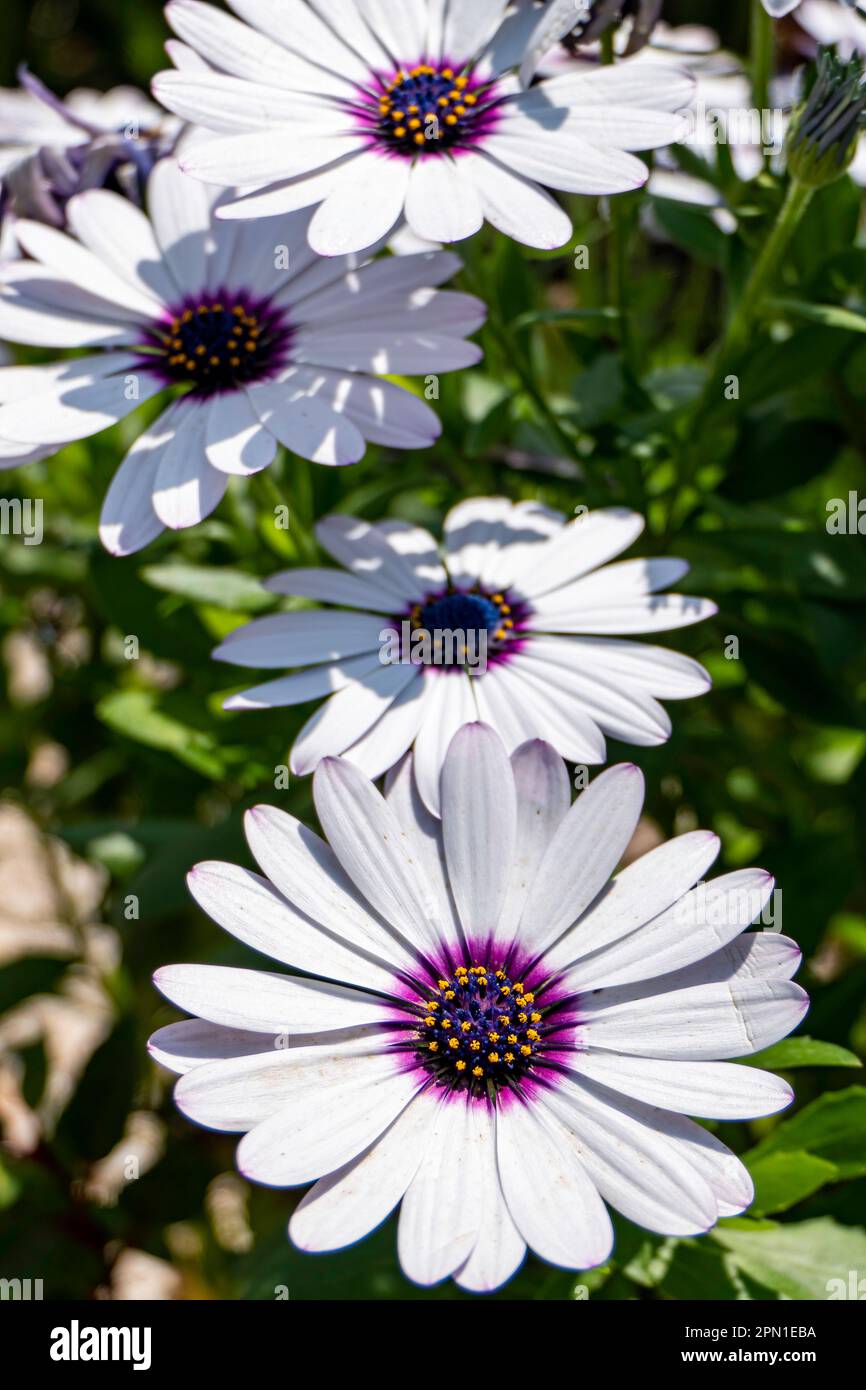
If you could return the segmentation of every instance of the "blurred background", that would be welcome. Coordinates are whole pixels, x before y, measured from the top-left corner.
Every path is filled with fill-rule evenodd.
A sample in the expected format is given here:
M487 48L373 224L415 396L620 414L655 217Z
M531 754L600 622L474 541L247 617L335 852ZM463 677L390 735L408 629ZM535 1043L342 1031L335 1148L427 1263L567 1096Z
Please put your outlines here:
M580 456L596 460L612 501L633 500L637 477L651 525L639 554L663 547L693 561L689 589L719 602L719 618L669 641L703 660L716 680L712 695L672 707L674 738L657 750L610 746L610 761L634 757L646 772L650 798L632 855L697 825L715 829L724 840L720 871L758 862L778 877L784 930L802 945L813 1006L802 1032L827 1047L779 1053L799 1095L794 1118L718 1127L725 1141L748 1156L760 1190L753 1223L724 1223L718 1240L666 1242L619 1222L615 1261L581 1280L531 1261L499 1297L569 1299L580 1281L598 1298L822 1297L834 1271L866 1270L866 1092L858 1086L858 1056L866 1052L866 720L866 555L861 534L827 535L827 502L863 488L866 453L866 338L807 321L776 342L757 340L739 404L707 438L703 496L664 538L671 419L696 382L696 361L719 332L725 285L741 280L781 194L771 174L738 194L739 229L723 232L705 211L660 202L651 228L635 207L630 285L646 379L637 398L602 320L553 323L549 311L605 305L608 222L593 201L573 199L577 242L591 248L591 265L576 284L569 255L542 256L495 237L467 249L467 282L495 306L482 368L442 382L443 442L415 459L372 448L361 465L340 474L292 459L231 492L212 521L123 562L104 555L95 536L102 495L141 418L27 469L3 474L3 497L43 500L44 542L0 535L0 1228L0 1277L44 1279L45 1298L273 1299L462 1298L451 1285L429 1292L412 1289L396 1268L393 1222L355 1249L330 1257L300 1256L284 1235L295 1194L250 1189L233 1171L234 1139L195 1129L173 1110L169 1079L146 1059L147 1035L176 1016L149 984L154 968L169 961L257 962L191 905L183 876L199 858L249 862L240 827L244 808L264 799L313 821L308 782L274 788L307 708L246 716L221 712L235 672L210 662L209 652L231 628L274 605L254 579L318 559L311 524L330 510L414 519L436 528L452 502L477 492L539 498L569 514L584 501ZM147 83L163 65L166 30L157 0L5 0L0 13L0 84L12 86L21 60L55 91ZM802 298L856 305L866 283L861 191L847 177L817 197L793 249L789 271ZM665 3L667 21L712 24L730 50L746 53L750 23L747 0ZM521 358L576 442L573 457L514 371ZM275 495L291 507L289 531L272 526ZM799 61L794 44L781 50L784 67Z

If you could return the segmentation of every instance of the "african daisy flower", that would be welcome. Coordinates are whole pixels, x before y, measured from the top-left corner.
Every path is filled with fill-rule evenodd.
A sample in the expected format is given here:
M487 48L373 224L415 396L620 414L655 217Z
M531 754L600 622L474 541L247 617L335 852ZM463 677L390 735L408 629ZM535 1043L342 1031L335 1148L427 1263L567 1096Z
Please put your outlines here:
M113 480L105 501L100 532L105 546L118 556L139 550L166 528L193 526L217 507L233 474L254 474L272 463L278 444L319 463L344 466L363 457L367 440L403 450L428 447L440 433L439 419L424 402L376 374L440 373L476 363L481 350L465 340L485 319L484 306L471 296L434 290L461 264L451 253L426 253L364 263L356 257L320 260L307 244L308 212L298 212L279 225L222 223L212 216L222 196L182 174L173 159L158 163L148 183L149 217L118 195L101 189L72 198L66 211L73 236L33 222L16 222L16 237L31 259L7 263L0 270L0 337L30 345L98 350L54 365L0 369L0 459L55 450L65 443L93 435L130 414L146 399L171 396L166 410L136 441Z
M743 932L769 900L774 881L764 871L746 868L700 884L720 845L712 833L688 832L647 854L610 879L635 830L643 799L643 778L631 764L607 770L571 805L567 769L547 743L527 742L510 759L496 733L477 723L457 733L444 764L442 822L432 820L417 797L408 759L393 777L385 800L360 771L341 758L325 761L314 780L316 807L328 844L282 811L262 806L249 813L246 835L265 878L225 863L200 864L190 876L191 894L210 916L243 943L317 979L219 966L175 965L158 971L155 984L173 1004L196 1018L161 1028L150 1041L155 1059L180 1074L175 1100L186 1117L213 1130L242 1132L237 1166L252 1181L280 1188L314 1185L296 1208L288 1230L300 1249L319 1253L352 1244L376 1228L401 1203L397 1251L406 1276L425 1287L451 1276L465 1289L490 1292L511 1278L529 1248L554 1265L583 1270L608 1259L614 1239L606 1204L655 1233L693 1237L748 1206L754 1192L746 1167L711 1133L686 1117L741 1119L777 1112L793 1099L788 1084L768 1072L722 1060L748 1055L782 1038L801 1021L808 1000L791 978L801 959L795 943L772 932Z
M704 694L711 682L699 663L675 652L622 639L695 623L717 611L708 600L658 592L684 576L689 566L677 559L640 559L608 564L642 533L644 519L621 508L602 509L571 521L536 504L480 497L455 506L445 520L443 554L428 531L391 520L374 526L350 517L328 517L316 527L320 544L344 569L288 570L266 583L276 593L316 599L340 608L286 613L258 619L230 634L214 654L220 660L258 669L305 668L229 698L227 709L257 709L293 705L331 695L298 734L290 761L295 774L310 773L324 756L344 754L373 778L395 765L414 741L415 776L423 802L438 815L440 770L447 746L458 727L480 718L497 729L510 751L533 736L544 738L563 756L579 764L602 764L606 756L604 733L637 745L662 744L671 734L671 722L656 697L679 699Z
M544 188L587 194L615 194L643 185L649 170L630 151L656 148L677 139L682 125L675 113L687 103L692 88L688 76L669 72L663 83L620 68L558 77L523 92L517 74L541 10L530 0L354 0L230 0L239 20L197 0L172 0L165 12L176 34L214 70L159 73L153 91L169 109L220 136L186 152L182 167L207 183L245 185L246 197L220 210L223 217L256 217L319 205L309 225L310 244L323 255L357 251L387 236L404 215L415 235L435 243L458 241L477 232L485 219L508 235L533 247L561 247L571 235L570 219Z

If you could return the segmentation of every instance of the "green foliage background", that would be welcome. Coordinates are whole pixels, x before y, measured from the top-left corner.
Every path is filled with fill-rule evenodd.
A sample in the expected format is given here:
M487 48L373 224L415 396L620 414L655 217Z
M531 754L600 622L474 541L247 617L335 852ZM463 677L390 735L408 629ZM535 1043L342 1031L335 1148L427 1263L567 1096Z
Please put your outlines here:
M721 833L723 870L759 862L782 886L783 927L803 948L812 1007L801 1037L780 1044L767 1059L795 1082L797 1106L780 1119L716 1126L756 1175L755 1209L699 1241L661 1241L620 1222L614 1262L578 1278L531 1261L498 1298L569 1299L581 1283L597 1298L827 1298L827 1280L866 1273L866 1093L856 1069L866 1048L866 760L866 541L826 531L828 500L866 492L866 248L860 191L846 178L817 195L781 271L780 300L764 314L738 370L741 399L718 402L684 441L684 421L714 341L782 200L778 177L739 186L722 149L714 175L738 213L738 233L725 237L704 213L669 203L654 207L665 238L647 235L639 194L617 203L634 337L627 362L609 295L615 272L612 226L594 200L574 199L575 244L589 247L589 269L574 271L569 251L540 256L485 230L466 251L465 283L491 304L482 367L442 381L443 442L414 458L375 448L352 470L320 469L294 458L232 491L211 522L122 563L103 554L95 537L101 498L142 417L3 480L3 496L44 498L46 537L39 547L0 537L0 625L5 636L0 681L10 677L9 634L35 641L50 669L49 688L33 700L4 689L0 714L0 781L39 827L108 873L103 918L119 934L123 954L100 974L114 1022L65 1107L33 1154L0 1153L0 1274L45 1278L47 1297L88 1297L109 1283L119 1254L129 1246L172 1264L184 1297L271 1298L285 1285L293 1299L462 1298L451 1284L423 1294L403 1280L396 1263L394 1222L353 1250L331 1257L301 1257L284 1237L294 1193L241 1192L243 1239L227 1236L213 1184L232 1169L234 1140L194 1129L173 1112L169 1082L145 1057L147 1034L175 1016L149 984L153 969L172 960L256 963L190 905L183 875L201 857L249 862L240 827L243 809L264 799L312 819L308 781L275 792L274 776L309 709L240 716L221 712L236 673L208 658L227 631L273 604L250 579L317 560L312 521L332 510L413 519L434 527L460 496L487 493L539 498L569 513L582 503L629 502L650 517L641 552L684 554L694 566L689 588L719 601L719 618L672 640L705 662L716 680L711 696L673 706L674 737L661 749L610 748L610 759L636 758L648 777L648 813L666 837L701 824ZM55 89L146 82L162 64L163 20L157 1L5 0L0 81L11 85L19 55ZM110 1205L87 1195L90 1166L122 1140L131 1112L158 1115L164 1138L160 1159ZM0 1014L46 992L66 991L81 969L81 953L18 958L0 973ZM739 52L747 47L748 3L668 3L666 17L711 22ZM39 1040L17 1051L27 1101L40 1112L47 1060ZM33 771L44 746L60 746L68 771L53 781ZM122 639L136 635L146 660L126 661ZM288 533L273 526L278 501L292 509ZM128 895L140 900L140 919L126 920ZM739 660L725 657L729 637L739 638Z

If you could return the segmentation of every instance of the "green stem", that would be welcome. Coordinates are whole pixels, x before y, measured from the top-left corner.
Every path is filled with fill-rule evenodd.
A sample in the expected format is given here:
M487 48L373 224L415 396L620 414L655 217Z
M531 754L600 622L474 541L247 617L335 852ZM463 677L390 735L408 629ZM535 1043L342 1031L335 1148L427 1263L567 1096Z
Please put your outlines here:
M769 109L770 97L770 86L773 72L775 43L775 29L774 22L764 8L761 0L751 0L751 21L750 52L753 94L756 107L762 113Z
M720 366L730 356L746 345L753 319L775 276L775 272L812 197L815 190L793 178L790 184L781 210L772 231L761 252L729 324L720 353Z
M636 380L638 376L629 309L627 258L630 219L629 210L623 199L626 195L611 195L608 201L610 228L609 247L607 261L609 302L618 312L618 332L621 351L629 375ZM601 38L602 63L610 66L615 62L614 43L614 30L610 27Z
M692 483L697 466L702 424L717 403L727 370L749 344L752 327L763 300L774 282L779 265L815 190L792 178L776 222L759 255L749 279L732 315L707 377L704 387L686 416L681 457L679 483L672 496L668 514L665 539L669 539L672 531L675 512L684 492Z

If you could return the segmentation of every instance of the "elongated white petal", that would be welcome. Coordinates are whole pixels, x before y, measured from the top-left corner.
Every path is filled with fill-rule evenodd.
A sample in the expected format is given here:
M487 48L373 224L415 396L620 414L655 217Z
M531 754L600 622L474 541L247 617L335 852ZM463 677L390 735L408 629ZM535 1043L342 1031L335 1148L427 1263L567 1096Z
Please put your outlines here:
M411 970L415 964L414 956L399 936L388 929L371 911L338 861L332 849L311 831L287 814L271 807L258 806L246 815L246 833L251 850L262 869L290 903L322 927L332 931L361 952L372 953L377 960L392 961L396 968Z
M711 866L719 853L720 839L711 832L695 831L687 833L651 850L626 868L611 881L603 895L546 956L549 969L558 969L608 948L677 903Z
M657 1124L647 1125L631 1113L631 1102L624 1098L621 1104L611 1103L609 1094L585 1080L567 1076L556 1089L544 1092L538 1103L552 1111L571 1132L579 1158L604 1200L634 1223L661 1234L685 1236L703 1233L715 1223L718 1213L717 1202L709 1185L693 1164L663 1137Z
M176 530L196 525L214 511L224 496L229 480L228 475L210 466L205 451L208 411L205 405L185 411L171 441L167 443L160 459L153 495L153 509L166 527Z
M163 994L180 1009L226 1027L285 1035L290 1039L294 1034L345 1029L368 1024L393 1022L395 1010L383 1001L340 985L299 979L264 971L202 965L173 965L157 971L153 981Z
M506 947L513 943L524 906L548 845L569 809L571 793L568 772L562 759L550 745L539 739L521 745L512 755L511 762L517 800L515 845L505 891L505 903L494 934L497 946Z
M630 1001L626 989L601 990L580 1002L581 1019L576 1034L577 1044L672 1060L715 1060L746 1056L778 1041L798 1026L809 1004L803 989L788 980L757 979L719 984L705 984Z
M388 804L372 784L346 760L330 758L320 764L314 778L314 796L319 820L340 863L361 894L383 918L422 949L435 950L442 938L442 924L438 921L435 895L426 882L420 865L413 856L411 842L402 830Z
M632 837L643 804L644 782L639 770L632 764L622 764L599 775L578 798L558 827L549 845L526 903L520 925L520 940L527 951L540 954L577 920L606 884Z
M652 920L612 944L581 958L564 976L569 988L584 990L604 986L628 985L686 967L711 955L736 937L760 915L769 900L774 888L774 879L762 870L742 870L701 885Z
M379 650L382 618L369 615L327 611L286 613L255 620L230 634L213 653L215 659L241 666L265 669L277 669L337 660Z
M498 1164L506 1200L517 1227L533 1251L551 1264L572 1268L590 1268L604 1262L613 1247L613 1231L606 1208L583 1163L570 1131L557 1118L553 1111L529 1104L510 1102L499 1109L497 1120Z
M297 1186L333 1171L360 1153L389 1127L421 1087L416 1072L399 1072L391 1056L329 1057L322 1047L318 1057L291 1068L289 1076L281 1077L279 1111L245 1135L237 1150L238 1169L249 1179L273 1186ZM188 1081L202 1075L201 1070L189 1074Z
M414 767L416 783L423 802L431 813L438 816L441 809L441 772L447 750L454 735L464 724L477 721L478 716L472 680L463 670L445 671L429 668L425 673L425 683L429 683L424 720L415 743L414 754Z
M367 938L354 937L335 914L324 913L329 917L327 926L312 921L304 912L293 906L265 879L245 869L227 863L205 862L195 866L187 880L191 896L211 918L240 941L274 960L311 974L387 994L395 989L393 970L372 954Z
M357 153L347 176L339 180L325 198L312 219L309 232L310 244L322 256L337 256L371 247L389 234L402 214L409 181L409 165L402 160L391 160L374 151ZM348 136L339 141L332 138L321 144L331 158L360 149L364 143L363 137L351 144Z
M683 1062L598 1052L576 1054L570 1063L570 1069L612 1089L653 1106L707 1118L730 1120L748 1119L775 1113L789 1105L795 1096L791 1088L783 1079L758 1068L723 1062Z
M482 1186L489 1169L483 1152L495 1144L493 1113L485 1104L474 1104L460 1093L455 1093L438 1108L425 1154L402 1202L398 1229L398 1254L403 1272L414 1282L426 1287L441 1281L465 1263L477 1242L482 1219Z
M437 1091L431 1088L416 1095L388 1129L360 1156L316 1183L297 1206L289 1224L289 1235L298 1248L312 1253L336 1250L360 1240L382 1223L398 1204L416 1173L428 1146L430 1133L440 1101Z
M501 1287L518 1269L526 1254L526 1243L517 1228L506 1202L499 1173L496 1144L492 1143L482 1146L481 1205L478 1237L469 1259L454 1274L455 1281L460 1287L473 1292L486 1293ZM498 1131L499 1111L493 1117Z
M499 737L484 724L469 724L459 730L451 744L442 769L442 815L444 844L451 886L466 939L480 945L494 938L506 898L507 878L501 867L513 861L517 826L517 808L514 778L506 751Z
M300 731L292 747L290 767L298 775L306 775L316 769L323 758L338 756L367 733L379 719L387 718L388 712L405 688L412 685L411 699L421 701L423 693L417 670L410 664L380 665L370 675L339 692L317 709Z
M156 1031L148 1041L148 1051L156 1062L180 1076L196 1067L216 1061L249 1056L274 1050L274 1039L272 1035L227 1028L201 1019L188 1019L164 1027Z

